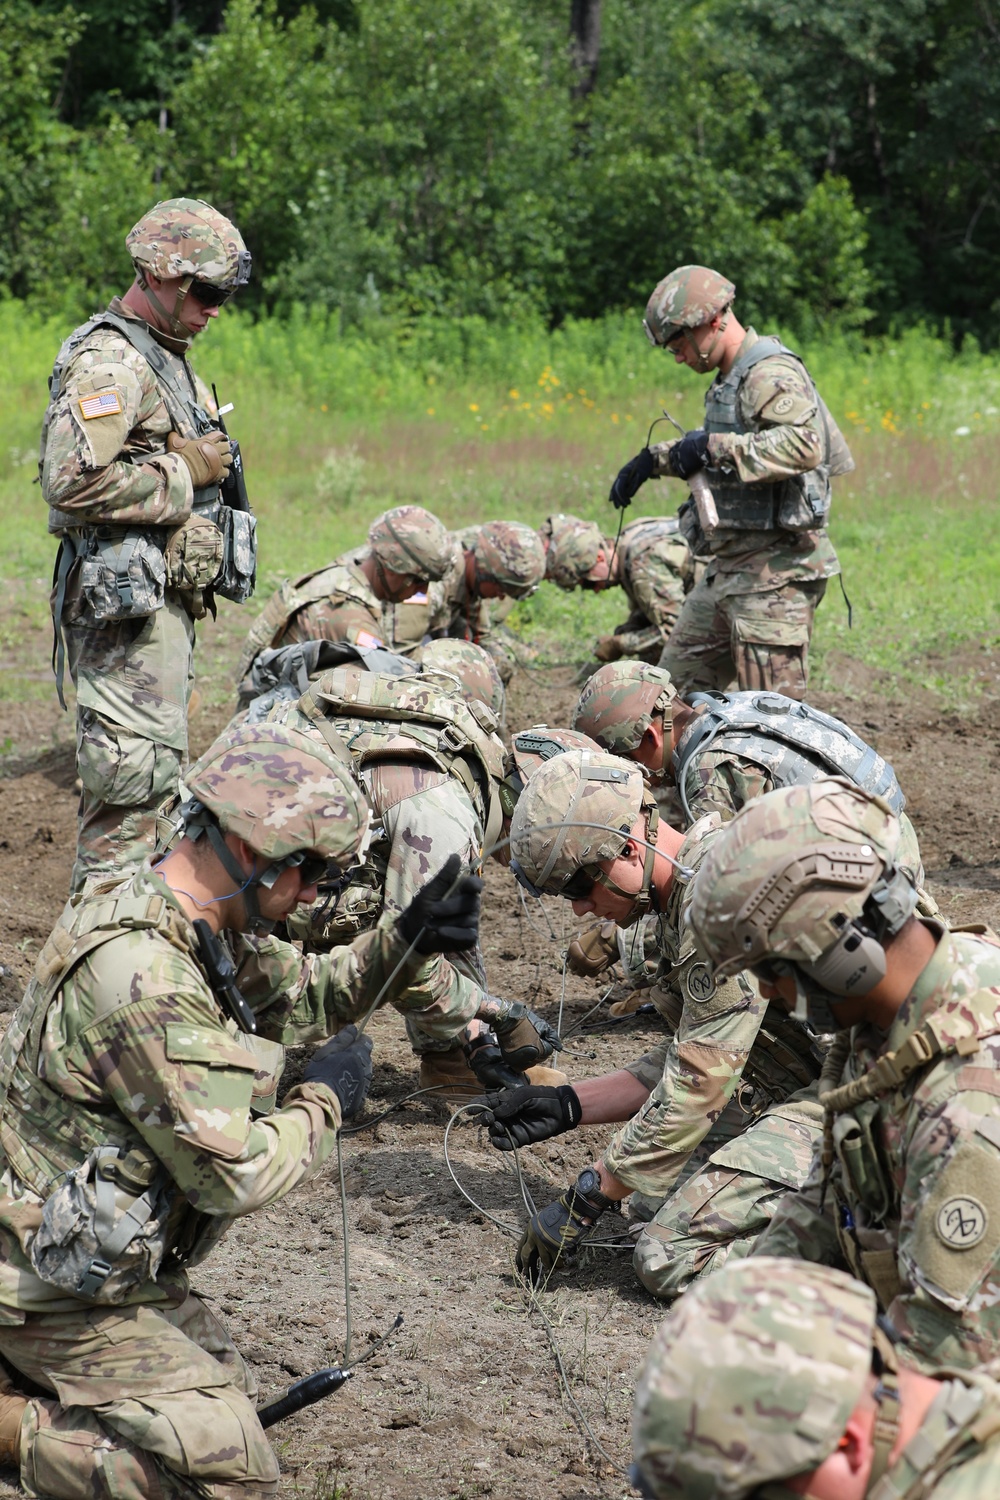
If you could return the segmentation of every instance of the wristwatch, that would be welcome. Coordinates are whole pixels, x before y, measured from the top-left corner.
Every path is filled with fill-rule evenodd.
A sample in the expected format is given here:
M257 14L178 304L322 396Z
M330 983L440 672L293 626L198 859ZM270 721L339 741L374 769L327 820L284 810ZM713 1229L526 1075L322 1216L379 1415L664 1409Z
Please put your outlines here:
M574 1197L586 1210L595 1220L612 1206L612 1200L600 1191L600 1174L594 1167L587 1167L582 1170L573 1186Z

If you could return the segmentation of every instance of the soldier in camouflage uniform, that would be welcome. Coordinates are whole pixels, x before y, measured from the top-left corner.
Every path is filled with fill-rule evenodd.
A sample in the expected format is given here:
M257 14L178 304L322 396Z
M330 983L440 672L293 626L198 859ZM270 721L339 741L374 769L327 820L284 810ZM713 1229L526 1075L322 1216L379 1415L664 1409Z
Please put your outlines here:
M608 636L597 639L593 654L599 661L615 661L624 656L657 663L686 596L695 583L695 561L675 517L642 518L624 527L618 540L603 535L597 525L573 516L559 514L548 517L539 531L546 554L546 577L568 592L577 588L596 591L619 585L625 592L631 608L630 616Z
M133 227L125 241L137 275L128 292L69 336L57 355L41 437L40 475L51 531L60 538L53 603L58 687L61 702L64 649L77 695L77 766L83 789L73 890L91 876L140 864L155 842L157 806L175 791L187 748L187 709L191 690L194 621L205 615L215 593L242 601L253 589L255 554L254 517L220 502L220 481L226 481L233 458L211 396L186 359L191 343L231 294L249 280L251 258L236 227L204 202L183 198L160 202Z
M919 915L913 878L900 862L901 828L886 804L839 778L780 790L745 808L712 847L691 893L690 920L695 940L716 978L749 964L775 1002L800 1008L824 1032L841 1028L824 1066L820 1090L826 1125L822 1158L804 1190L781 1203L760 1250L846 1267L871 1286L912 1360L924 1368L941 1361L967 1368L1000 1356L1000 950L993 935L954 931Z
M428 637L451 637L471 641L483 647L494 659L505 686L510 681L517 661L498 628L515 601L531 596L545 575L545 556L537 534L524 523L497 521L470 527L453 533L450 567L439 583L427 591L426 598L416 599L393 609L387 621L387 642L397 651L406 651Z
M662 1324L654 1340L637 1388L633 1427L635 1461L629 1479L647 1500L793 1500L804 1495L816 1500L981 1500L1000 1492L1000 1370L996 1366L971 1374L937 1366L928 1375L908 1368L876 1322L876 1306L869 1290L835 1270L758 1257L726 1268L685 1295Z
M371 1075L370 1040L345 1023L396 997L429 952L477 942L480 881L448 872L401 915L332 955L305 959L287 943L251 936L315 895L315 881L330 863L343 869L365 840L369 813L347 767L315 740L271 724L223 735L188 773L184 838L158 867L146 865L126 883L99 882L65 907L0 1049L0 1354L44 1394L0 1396L0 1460L17 1464L26 1493L84 1500L106 1497L268 1496L276 1492L279 1470L251 1404L256 1385L224 1326L189 1289L188 1270L207 1255L234 1219L266 1207L318 1172L333 1149L340 1120L357 1111ZM280 1109L273 1108L284 1043L322 1038L338 1034L314 1055ZM212 960L222 932L232 945L238 991L226 986Z
M282 583L250 628L237 671L237 682L241 684L261 652L307 641L346 641L364 648L381 647L388 639L383 609L428 588L428 581L442 579L451 562L450 538L441 521L420 506L395 507L378 516L369 529L367 546L351 550L326 567Z
M625 1122L597 1160L559 1200L533 1216L518 1251L518 1265L531 1274L551 1270L563 1254L570 1256L605 1209L633 1194L643 1201L636 1217L655 1215L637 1240L636 1273L653 1294L667 1299L726 1258L746 1256L783 1191L805 1180L819 1135L820 1113L814 1095L819 1062L811 1036L779 1007L770 1007L741 974L715 985L687 935L688 877L703 861L723 826L715 815L701 820L685 836L663 822L636 766L604 753L569 751L536 771L518 802L511 825L512 870L529 890L565 896L576 914L610 917L625 927L650 910L659 923L660 969L650 996L668 1025L669 1038L622 1071L555 1089L522 1088L492 1099L491 1141L499 1150L543 1140L584 1123Z
M660 282L649 299L644 327L651 342L699 373L717 372L706 394L705 426L681 438L645 448L620 471L610 495L616 505L626 505L647 479L667 474L684 480L703 474L714 497L720 523L708 535L700 528L693 499L681 506L681 521L694 553L712 558L704 576L687 598L660 660L685 695L689 689L727 688L735 676L741 689L767 689L802 699L808 682L808 648L815 611L839 565L827 532L832 478L855 467L848 446L800 359L775 337L762 336L740 324L731 310L736 287L710 268L684 265Z

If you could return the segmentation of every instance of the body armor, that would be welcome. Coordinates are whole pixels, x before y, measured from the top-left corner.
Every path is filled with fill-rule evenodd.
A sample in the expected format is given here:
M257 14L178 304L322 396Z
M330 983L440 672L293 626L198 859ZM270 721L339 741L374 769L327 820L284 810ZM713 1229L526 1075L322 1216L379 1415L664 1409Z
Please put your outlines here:
M897 816L904 810L905 799L892 766L842 722L809 705L775 693L735 692L692 693L689 704L705 708L686 727L672 755L672 771L684 801L688 775L699 755L710 749L733 754L764 767L775 787L803 784L832 775L844 776L864 790L883 799Z

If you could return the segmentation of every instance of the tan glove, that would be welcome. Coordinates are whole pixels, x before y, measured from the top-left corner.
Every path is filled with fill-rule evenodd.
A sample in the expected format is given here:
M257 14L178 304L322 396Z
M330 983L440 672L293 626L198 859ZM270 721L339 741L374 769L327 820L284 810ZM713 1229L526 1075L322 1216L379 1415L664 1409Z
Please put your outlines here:
M621 658L624 650L622 639L613 635L598 638L594 648L594 655L600 662L612 662Z
M229 438L222 432L213 432L201 438L185 438L172 430L167 437L167 451L178 454L191 473L194 489L201 489L221 480L233 463Z
M617 927L613 921L607 920L598 922L583 930L569 945L567 952L567 966L572 973L585 977L592 977L601 973L618 958Z

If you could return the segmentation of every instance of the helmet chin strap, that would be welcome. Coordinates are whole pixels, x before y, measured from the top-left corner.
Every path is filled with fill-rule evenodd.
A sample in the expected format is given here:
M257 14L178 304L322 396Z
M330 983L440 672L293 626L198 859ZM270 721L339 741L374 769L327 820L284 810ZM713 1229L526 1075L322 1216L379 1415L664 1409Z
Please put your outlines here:
M684 329L684 336L689 348L694 352L696 360L696 369L698 373L708 373L712 368L712 358L725 332L732 312L731 303L725 310L721 318L719 327L714 338L706 351L702 352L698 347L692 336L692 330Z
M656 838L659 820L659 813L651 798L647 809L646 832L646 845L641 886L638 893L624 890L606 873L598 867L594 872L595 882L611 893L632 900L633 906L626 920L617 922L619 926L627 927L633 925L656 906L656 896L652 881L653 869L656 856Z
M183 322L180 317L180 312L194 278L190 275L182 278L175 298L173 310L169 312L150 286L144 272L137 268L137 278L139 285L147 299L165 321L169 330L169 334L159 329L154 330L160 342L173 352L183 354L190 348L196 332Z

